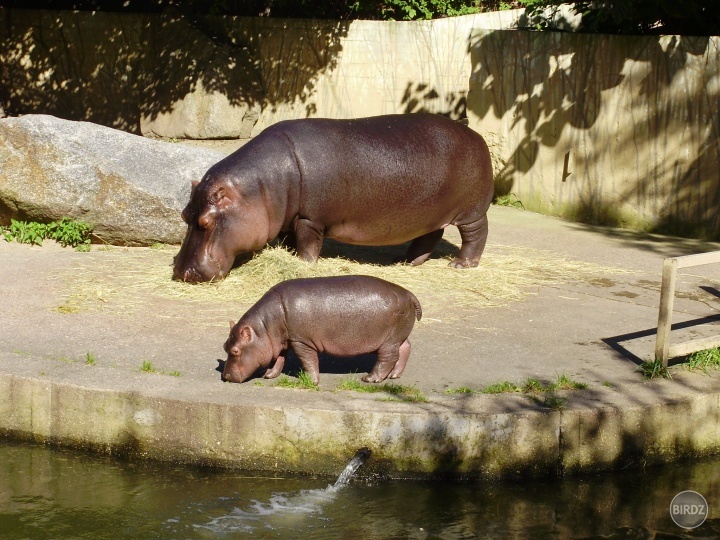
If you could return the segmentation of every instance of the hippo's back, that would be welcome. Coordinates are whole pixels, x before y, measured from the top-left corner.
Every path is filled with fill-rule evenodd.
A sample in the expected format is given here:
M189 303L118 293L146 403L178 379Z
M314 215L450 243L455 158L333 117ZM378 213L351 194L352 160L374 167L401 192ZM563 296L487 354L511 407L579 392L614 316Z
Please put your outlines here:
M462 124L437 115L423 114L381 116L349 120L311 119L282 122L269 128L270 134L280 134L287 139L297 162L302 194L298 211L300 216L325 225L327 237L357 245L378 245L402 243L452 223L456 217L472 208L489 206L493 193L492 170L487 145L480 135Z

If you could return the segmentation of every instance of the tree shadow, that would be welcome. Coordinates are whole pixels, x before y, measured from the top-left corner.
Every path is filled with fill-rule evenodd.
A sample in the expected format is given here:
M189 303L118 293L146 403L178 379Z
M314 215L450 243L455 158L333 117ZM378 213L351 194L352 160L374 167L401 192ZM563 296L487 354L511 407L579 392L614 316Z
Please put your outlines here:
M498 142L494 155L496 195L519 194L526 206L587 223L620 226L626 224L629 214L657 216L648 228L654 232L700 235L711 239L720 235L720 181L717 174L720 156L720 116L717 104L719 90L709 83L717 74L716 41L708 37L670 36L616 36L547 32L477 31L468 39L472 70L467 101L468 113L477 118L479 128L502 125L505 136ZM685 152L698 152L690 163L680 153L679 144Z
M219 104L230 106L239 123L244 124L243 133L248 136L262 109L272 109L284 103L303 103L308 115L314 111L315 80L322 72L334 68L350 23L345 21L296 21L290 26L282 20L258 22L255 18L222 17L200 14L180 5L155 13L120 13L0 9L0 59L3 65L2 97L8 114L49 114L72 120L89 121L134 133L152 131L152 123L164 114L172 112L185 100L189 119L197 118L211 124L220 112L212 108ZM212 129L202 138L214 138Z

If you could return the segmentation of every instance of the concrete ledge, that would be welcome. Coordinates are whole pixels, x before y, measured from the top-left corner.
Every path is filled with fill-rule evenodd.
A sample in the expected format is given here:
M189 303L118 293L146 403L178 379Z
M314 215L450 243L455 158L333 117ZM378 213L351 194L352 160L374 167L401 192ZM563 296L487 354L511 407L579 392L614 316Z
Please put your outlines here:
M633 463L664 462L693 455L715 453L720 450L720 401L718 393L706 393L719 382L707 376L702 395L688 385L670 398L658 399L654 392L634 392L635 403L611 403L619 394L610 390L600 406L581 403L566 410L552 411L520 395L433 398L431 403L399 403L371 400L361 395L249 387L238 393L236 386L169 380L153 389L125 381L125 389L111 379L111 369L92 368L93 378L87 385L2 373L0 379L0 431L3 435L152 459L256 470L276 470L336 476L356 449L366 445L374 451L367 472L392 478L447 476L469 478L535 477L611 469ZM106 375L111 384L97 383Z

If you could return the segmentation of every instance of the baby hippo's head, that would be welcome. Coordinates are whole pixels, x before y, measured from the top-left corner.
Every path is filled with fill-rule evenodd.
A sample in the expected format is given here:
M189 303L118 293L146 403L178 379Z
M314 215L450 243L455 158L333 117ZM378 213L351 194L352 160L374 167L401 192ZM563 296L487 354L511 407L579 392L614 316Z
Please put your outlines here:
M261 367L266 367L270 364L271 358L263 341L251 327L240 323L236 325L230 322L231 329L230 334L224 345L224 350L228 354L222 374L222 381L241 383L247 380Z

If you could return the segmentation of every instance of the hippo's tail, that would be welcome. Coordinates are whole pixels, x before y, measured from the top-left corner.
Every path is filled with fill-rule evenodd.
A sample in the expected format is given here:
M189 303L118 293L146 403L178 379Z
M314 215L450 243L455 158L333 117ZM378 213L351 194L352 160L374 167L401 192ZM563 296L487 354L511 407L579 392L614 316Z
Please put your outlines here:
M416 318L419 322L420 321L422 317L422 309L418 299L417 298L412 292L408 291L411 300L415 307L415 312Z

